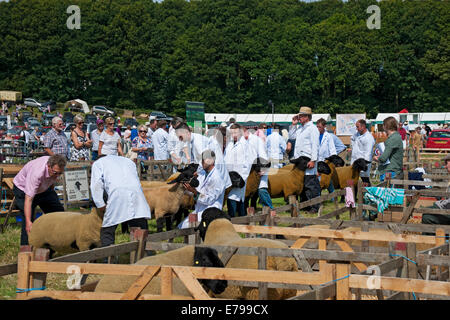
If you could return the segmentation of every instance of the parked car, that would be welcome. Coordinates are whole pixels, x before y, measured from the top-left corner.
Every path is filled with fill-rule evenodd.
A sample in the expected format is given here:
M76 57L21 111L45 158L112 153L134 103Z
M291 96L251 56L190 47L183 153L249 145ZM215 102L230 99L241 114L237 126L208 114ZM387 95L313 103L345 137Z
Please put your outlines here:
M52 126L52 119L57 115L51 114L46 114L42 116L41 121L44 127L45 126Z
M27 122L27 119L30 117L32 117L32 112L28 111L22 111L21 114L21 119L23 122Z
M88 124L96 124L97 118L95 115L91 114L86 114L85 117L85 123Z
M64 123L68 123L73 122L74 115L70 112L65 112L62 119Z
M125 127L127 127L127 125L134 126L138 127L139 125L138 121L135 119L131 118L127 118L126 120L125 118L125 121L123 125Z
M50 112L54 111L56 108L56 102L52 100L49 100L49 101L42 103L41 106L38 106L39 111L44 112L44 111L48 112L48 108L50 105Z
M92 107L92 114L95 115L99 114L102 115L111 116L115 116L115 111L108 107L99 105L96 105Z
M36 99L32 98L26 98L24 99L24 103L26 106L35 107L40 107L42 104L42 102L40 102Z
M450 148L450 129L436 129L438 130L433 130L428 137L427 141L426 148Z

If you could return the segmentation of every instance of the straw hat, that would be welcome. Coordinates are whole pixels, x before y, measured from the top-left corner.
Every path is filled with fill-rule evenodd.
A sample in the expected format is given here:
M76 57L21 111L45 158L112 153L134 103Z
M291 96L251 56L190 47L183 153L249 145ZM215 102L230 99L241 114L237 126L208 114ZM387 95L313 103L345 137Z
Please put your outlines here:
M312 115L312 111L310 107L302 106L299 111L299 115L300 114Z

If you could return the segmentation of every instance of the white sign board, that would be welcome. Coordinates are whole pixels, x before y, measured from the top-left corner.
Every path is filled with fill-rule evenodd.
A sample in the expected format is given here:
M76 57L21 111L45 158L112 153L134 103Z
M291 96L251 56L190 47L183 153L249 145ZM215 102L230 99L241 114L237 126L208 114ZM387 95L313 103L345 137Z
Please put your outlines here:
M356 128L355 126L357 121L361 119L366 119L366 114L337 114L336 117L336 135L341 136L339 135L346 136L352 136L355 132L356 134Z
M64 175L65 179L65 183L67 199L68 202L74 202L78 201L89 200L90 196L89 191L89 185L88 181L87 170L71 170L69 171L65 171Z

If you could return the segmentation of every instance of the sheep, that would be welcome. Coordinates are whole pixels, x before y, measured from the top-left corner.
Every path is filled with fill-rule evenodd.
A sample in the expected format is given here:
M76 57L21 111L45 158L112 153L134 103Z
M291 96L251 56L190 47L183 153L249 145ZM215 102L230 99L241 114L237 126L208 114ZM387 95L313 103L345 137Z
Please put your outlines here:
M298 157L300 158L291 160L293 165L291 170L283 170L279 169L274 175L269 173L268 180L268 190L271 198L275 198L284 197L286 201L289 195L300 195L303 189L304 174L307 167L307 164L310 160L310 158L304 157Z
M320 186L322 190L328 188L330 184L331 181L333 181L333 185L338 185L338 179L336 171L336 167L342 167L346 164L345 163L343 159L336 155L333 155L326 159L325 163L327 163L332 171L328 174L321 174L320 182Z
M171 185L152 188L144 188L143 191L146 199L152 211L157 223L157 232L162 232L164 220L164 216L177 214L182 204L184 198L185 188L183 183L188 181L191 186L196 187L200 184L195 177L186 181L187 177L181 174L175 179L167 184L176 184L173 186ZM166 223L166 229L171 230L171 223Z
M155 266L159 265L186 266L215 267L224 268L222 261L218 258L217 250L205 247L197 247L190 245L164 253L143 258L134 264L137 265L144 265ZM121 293L127 291L139 276L106 275L96 284L95 292L110 292ZM209 289L215 294L220 294L225 290L228 284L226 280L211 280L205 279L200 281L205 287ZM160 295L161 281L160 277L156 276L151 280L143 290L141 294L147 294ZM184 296L191 297L190 293L178 278L173 278L173 294L179 296Z
M337 167L335 168L337 177L336 181L333 180L333 184L336 189L343 189L347 187L347 181L351 179L356 187L358 182L359 176L361 171L366 171L370 162L362 158L355 160L352 166Z
M103 218L103 213L101 213L94 207L89 214L85 214L78 212L54 212L43 215L33 223L31 231L29 235L29 244L35 248L49 248L51 257L55 251L62 252L66 252L83 251L99 247L101 246L100 235L100 230L102 226Z
M212 245L246 247L287 248L289 247L281 241L262 238L241 238L234 229L229 216L222 211L216 208L208 208L203 213L202 220L197 228L202 239L206 245ZM248 288L237 286L228 286L223 293L217 296L218 298L233 299L244 299L251 300L258 299L258 289L254 288ZM298 267L294 258L272 257L267 258L267 270L291 271L298 272ZM258 258L255 256L241 255L235 254L228 262L225 267L230 268L258 269ZM297 290L283 289L271 289L268 290L268 300L274 300L285 299L295 295Z

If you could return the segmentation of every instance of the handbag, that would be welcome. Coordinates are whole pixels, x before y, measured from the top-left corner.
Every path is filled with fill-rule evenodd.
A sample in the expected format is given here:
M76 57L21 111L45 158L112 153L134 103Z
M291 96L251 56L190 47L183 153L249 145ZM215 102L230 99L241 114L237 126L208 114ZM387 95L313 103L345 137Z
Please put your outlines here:
M137 159L138 153L133 151L132 152L132 148L130 148L125 157L131 159L129 160L133 160L133 161Z

